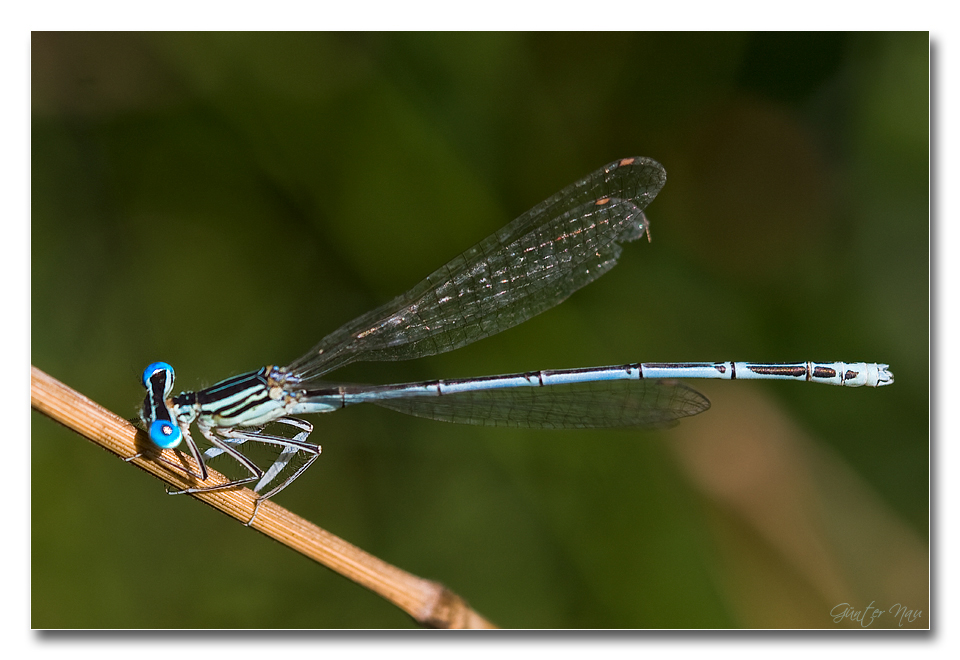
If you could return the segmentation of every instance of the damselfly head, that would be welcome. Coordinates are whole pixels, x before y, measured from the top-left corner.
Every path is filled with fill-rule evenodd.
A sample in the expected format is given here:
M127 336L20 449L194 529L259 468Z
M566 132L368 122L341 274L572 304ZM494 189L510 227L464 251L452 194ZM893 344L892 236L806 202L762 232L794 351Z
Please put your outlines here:
M174 420L173 411L169 408L168 399L174 384L174 370L170 365L164 362L156 362L151 364L144 370L142 379L146 392L141 415L143 421L148 430L151 441L160 448L173 448L180 444L182 437L182 432Z

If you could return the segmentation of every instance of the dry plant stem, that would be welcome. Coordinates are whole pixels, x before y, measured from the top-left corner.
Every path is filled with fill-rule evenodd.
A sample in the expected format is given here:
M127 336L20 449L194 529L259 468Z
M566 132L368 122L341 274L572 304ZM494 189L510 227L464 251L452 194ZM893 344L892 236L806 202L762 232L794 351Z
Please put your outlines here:
M266 501L261 506L251 527L369 589L402 609L422 625L445 628L491 628L495 627L469 607L465 601L439 583L414 576L375 557L270 501ZM177 490L196 485L190 479L150 457L146 435L126 420L109 411L36 368L32 366L31 389L32 407L104 448L155 476ZM249 489L237 488L220 491L194 493L190 495L245 524L254 514L256 495ZM172 450L164 450L164 458L175 463L190 461ZM224 475L211 471L207 484L227 483ZM144 456L129 459L142 451Z

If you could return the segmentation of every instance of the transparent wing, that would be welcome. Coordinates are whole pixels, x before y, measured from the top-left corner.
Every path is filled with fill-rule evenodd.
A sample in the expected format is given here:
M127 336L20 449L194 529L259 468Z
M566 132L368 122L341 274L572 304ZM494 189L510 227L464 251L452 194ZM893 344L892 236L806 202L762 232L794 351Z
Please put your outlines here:
M556 305L612 268L620 255L622 243L635 240L647 231L643 210L665 184L666 174L659 162L646 158L628 158L609 164L524 213L514 221L449 262L406 293L334 331L287 369L305 381L320 379L324 374L355 361L386 361L411 359L453 350L516 325Z
M674 425L678 419L700 413L710 408L709 400L695 389L677 381L600 381L545 387L527 387L463 392L441 396L412 396L408 398L373 400L376 405L409 415L454 423L525 428L557 429L630 427L651 429Z

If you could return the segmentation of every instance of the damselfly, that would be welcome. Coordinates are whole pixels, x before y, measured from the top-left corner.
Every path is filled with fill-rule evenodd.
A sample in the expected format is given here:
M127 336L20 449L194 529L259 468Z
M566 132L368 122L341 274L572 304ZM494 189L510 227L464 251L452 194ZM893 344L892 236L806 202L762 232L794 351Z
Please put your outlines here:
M559 192L449 262L406 293L337 329L301 358L284 367L269 366L230 378L206 389L171 397L174 371L167 363L151 363L142 376L147 393L141 414L152 441L164 449L185 442L198 467L196 471L176 465L202 481L207 479L206 461L223 453L235 459L250 475L221 485L193 487L181 492L197 492L252 484L260 503L289 485L320 455L320 446L308 441L313 425L293 415L330 412L358 403L371 403L410 415L457 423L536 428L664 427L709 408L708 399L676 378L787 379L850 386L882 386L894 382L886 364L833 362L765 363L731 362L693 363L644 363L385 385L351 385L324 383L325 375L352 362L405 360L451 351L517 325L552 307L614 267L624 244L650 234L644 210L666 182L665 169L653 159L634 157L613 162ZM276 446L280 452L265 471L241 450L245 442ZM201 452L188 430L194 422L212 447ZM289 438L275 430L286 427L294 436Z

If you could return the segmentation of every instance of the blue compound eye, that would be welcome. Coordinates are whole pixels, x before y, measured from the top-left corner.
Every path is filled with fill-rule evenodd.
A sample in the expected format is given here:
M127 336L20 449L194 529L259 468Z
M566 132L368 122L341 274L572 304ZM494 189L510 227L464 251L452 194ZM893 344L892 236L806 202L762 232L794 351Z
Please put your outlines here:
M145 387L149 387L148 381L156 372L161 370L169 372L169 377L171 384L174 378L174 370L170 364L163 362L156 362L149 365L144 371L142 375L142 382Z
M173 448L180 444L182 438L182 434L179 428L170 422L165 420L157 420L152 423L149 430L149 434L152 441L160 448Z

